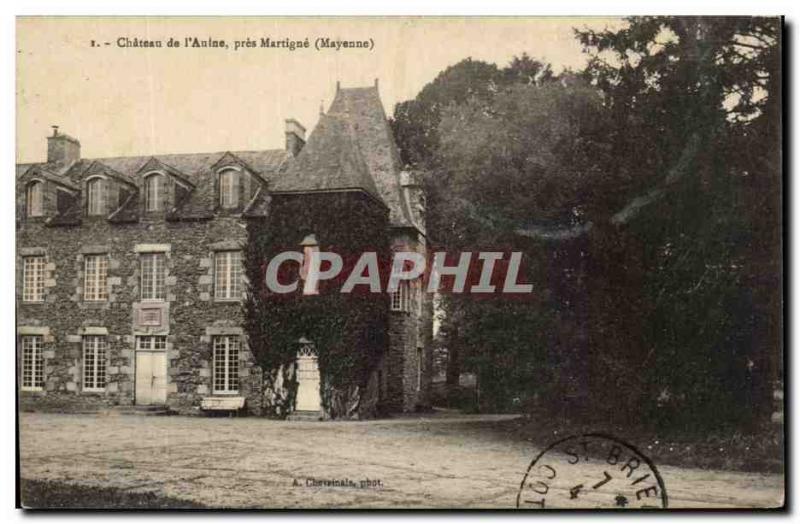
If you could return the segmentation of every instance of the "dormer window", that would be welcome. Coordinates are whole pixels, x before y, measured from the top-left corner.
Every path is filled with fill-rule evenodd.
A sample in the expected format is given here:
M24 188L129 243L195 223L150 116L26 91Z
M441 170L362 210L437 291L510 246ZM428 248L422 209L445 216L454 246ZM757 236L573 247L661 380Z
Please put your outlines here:
M163 176L159 174L153 174L145 177L145 210L148 212L152 212L161 211L163 207L162 201L164 196L164 191Z
M34 181L28 186L26 196L26 202L27 216L32 217L39 217L43 216L43 183L39 181Z
M106 180L102 178L93 178L88 181L87 186L88 214L93 216L106 214Z
M220 204L222 208L236 208L239 204L239 172L235 170L229 169L220 173L219 177L220 199Z

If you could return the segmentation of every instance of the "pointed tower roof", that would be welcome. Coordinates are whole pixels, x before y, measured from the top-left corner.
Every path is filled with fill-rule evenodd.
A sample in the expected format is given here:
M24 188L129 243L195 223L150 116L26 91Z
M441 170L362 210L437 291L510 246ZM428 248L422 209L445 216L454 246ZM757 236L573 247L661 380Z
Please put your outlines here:
M378 198L389 208L391 225L408 226L413 224L403 203L400 179L401 166L393 135L385 114L376 82L376 86L357 88L339 88L327 114L320 115L320 120L305 146L296 159L271 187L275 191L297 191L361 189Z
M381 198L370 175L364 159L357 145L351 123L346 119L338 115L323 114L302 150L294 162L288 165L287 169L273 184L272 189L276 192L294 192L332 190L361 189L377 198Z

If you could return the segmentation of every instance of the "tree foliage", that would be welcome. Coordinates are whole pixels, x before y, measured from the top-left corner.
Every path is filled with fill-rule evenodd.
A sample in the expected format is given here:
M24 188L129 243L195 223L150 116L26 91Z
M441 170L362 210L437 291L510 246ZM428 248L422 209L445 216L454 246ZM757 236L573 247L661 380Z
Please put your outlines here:
M428 170L429 233L434 243L457 249L501 244L526 253L538 300L525 303L477 301L465 297L445 299L444 343L459 350L465 367L478 374L485 404L494 408L515 397L539 398L543 404L582 408L599 416L626 419L644 415L649 423L715 424L721 422L758 422L771 412L771 388L780 371L781 216L780 211L780 21L761 18L632 17L621 31L575 32L591 59L583 72L555 74L537 62L532 74L513 72L530 68L531 59L517 60L504 69L467 60L446 70L413 101L399 105L393 122L405 157ZM420 124L408 122L415 115L425 115Z

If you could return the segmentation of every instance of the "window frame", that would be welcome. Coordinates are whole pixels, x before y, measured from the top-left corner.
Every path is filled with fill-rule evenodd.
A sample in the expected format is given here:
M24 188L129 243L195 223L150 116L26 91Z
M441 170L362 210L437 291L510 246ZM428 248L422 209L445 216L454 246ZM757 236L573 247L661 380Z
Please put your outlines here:
M135 351L167 351L167 335L136 335L135 346ZM151 341L148 345L150 347L146 347L141 343L145 340ZM158 341L163 342L163 344L157 344Z
M22 294L22 303L41 303L45 301L45 291L46 255L32 255L23 257ZM29 288L29 284L33 286L33 290ZM29 269L29 262L33 264ZM34 270L31 274L31 269L36 269Z
M214 300L221 302L233 302L242 300L244 291L244 278L243 255L242 250L218 250L214 252L214 265L213 269L214 287ZM220 263L223 259L224 256L224 286L220 286ZM238 259L238 264L234 264L234 254L236 254ZM236 272L233 268L238 268L238 279L234 278ZM222 289L227 293L221 294Z
M104 335L85 335L82 337L83 345L82 376L82 391L89 392L105 392L107 384L107 358L108 352L107 337ZM87 355L91 352L91 360L92 365L91 374L87 373L87 365L90 361ZM87 385L87 381L91 375L91 385Z
M108 182L106 178L98 176L88 179L86 183L87 187L87 216L103 216L107 214L107 209L106 194L107 188L106 186Z
M166 302L167 259L166 253L161 251L154 251L152 252L143 252L139 254L140 288L140 302ZM146 269L146 260L152 260L152 269L146 272ZM151 279L145 287L146 277ZM148 297L146 293L146 289L152 292ZM155 263L160 260L162 265ZM159 288L159 275L161 283Z
M44 183L40 180L33 180L26 188L26 216L30 218L35 218L44 216Z
M44 375L43 335L20 335L21 355L21 372L20 383L22 391L43 391L45 382ZM30 351L30 356L25 355ZM26 363L30 364L26 369Z
M162 192L164 183L162 178L164 175L160 173L156 172L145 175L144 180L145 206L145 212L158 212L163 211L164 207L163 196ZM154 194L155 195L151 195L151 189Z
M390 310L394 312L402 312L409 313L410 311L411 297L411 282L407 280L400 280L398 283L397 289L390 294Z
M241 192L240 187L241 171L233 168L227 168L220 171L218 175L219 195L219 204L222 209L234 209L240 206ZM229 182L225 181L229 178Z
M212 394L217 395L238 395L240 390L240 362L242 347L240 335L216 335L212 337ZM218 380L221 380L222 389L218 389ZM218 368L221 364L222 368Z
M83 300L89 302L104 302L108 301L108 254L86 254L84 257L84 277ZM92 270L92 277L90 280L90 261L94 261L98 264ZM90 294L90 290L95 292ZM90 284L94 285L90 288Z

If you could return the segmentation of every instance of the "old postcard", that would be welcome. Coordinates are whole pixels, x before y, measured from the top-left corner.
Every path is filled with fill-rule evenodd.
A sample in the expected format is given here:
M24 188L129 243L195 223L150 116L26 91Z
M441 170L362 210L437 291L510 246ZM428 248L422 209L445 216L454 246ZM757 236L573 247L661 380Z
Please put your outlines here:
M20 507L134 509L505 509L514 510L775 509L784 508L784 409L782 85L783 20L773 17L644 16L627 18L509 18L23 17L16 19L16 342Z

